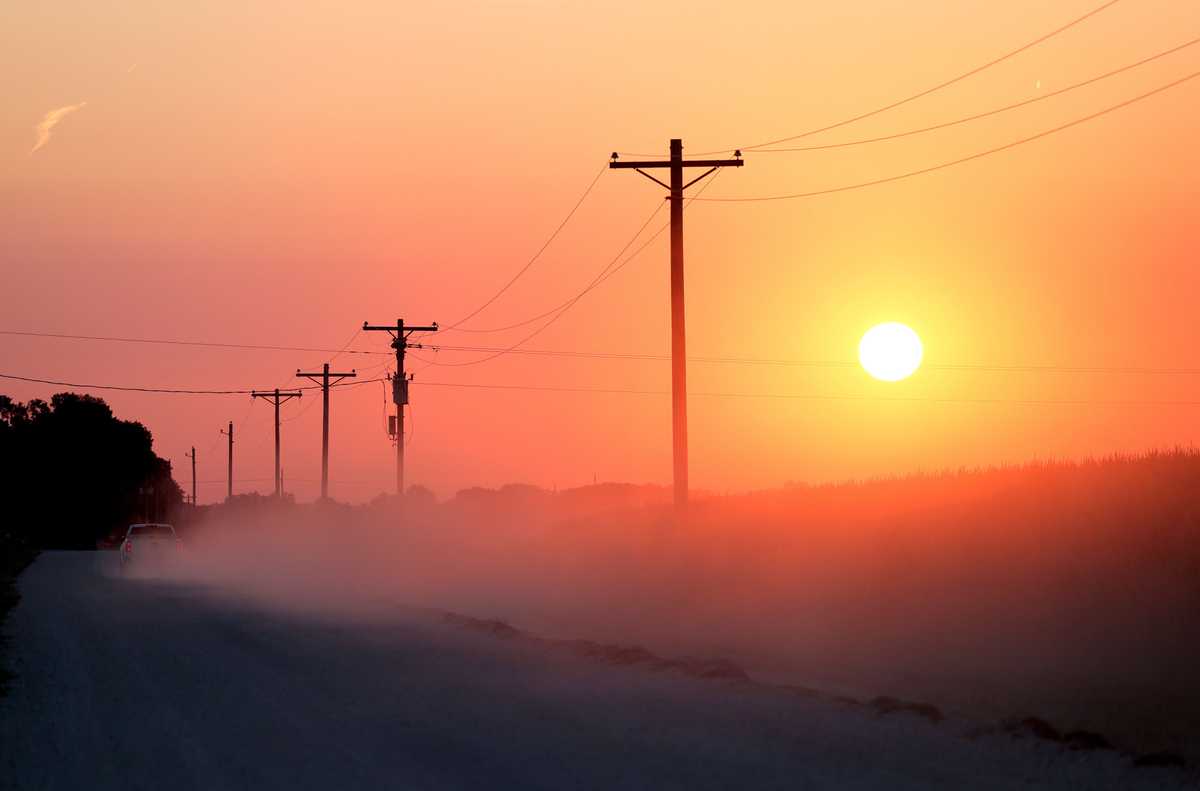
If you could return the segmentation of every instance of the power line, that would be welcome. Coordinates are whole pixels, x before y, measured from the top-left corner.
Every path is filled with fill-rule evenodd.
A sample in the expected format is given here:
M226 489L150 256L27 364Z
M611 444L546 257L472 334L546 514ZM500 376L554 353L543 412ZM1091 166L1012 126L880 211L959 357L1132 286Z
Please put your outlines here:
M341 355L348 352L350 346L358 337L362 332L361 328L357 328L353 334L341 348L327 360L321 362L325 363L332 363Z
M827 150L889 141L946 128L981 119L1046 100L1118 75L1200 43L1200 38L1195 38L1184 43L1099 75L1047 93L987 111L949 121L896 133L873 137L819 145L770 149L772 148L759 149L757 153L776 153Z
M6 330L0 330L0 335L61 339L165 345L223 348L247 350L289 351L333 353L335 357L342 354L383 355L391 356L389 352L383 352L372 350L352 350L344 347L340 349L317 347L304 347L252 344L194 341L167 339L154 339L41 332Z
M625 267L639 255L668 227L669 223L663 225L622 262L617 263L632 244L638 239L661 209L662 204L658 204L638 230L618 253L587 286L558 308L558 312L543 325L513 345L477 360L457 363L445 363L424 358L417 358L427 364L454 367L483 363L515 351L545 330L560 318L588 293ZM721 170L717 169L712 179L705 182L693 197L689 198L683 208L690 206L719 177Z
M516 343L508 347L500 349L482 358L469 361L447 363L414 356L418 359L430 365L457 367L484 363L514 351L527 342L543 332L569 311L581 298L603 281L605 275L633 244L661 209L661 204L658 204L646 220L612 260L608 262L597 277L582 290L554 311L552 316L543 324ZM619 266L623 266L639 254L659 234L656 233L624 262Z
M1132 366L1035 364L964 363L922 363L923 370L962 370L1000 372L1098 373L1159 375L1200 375L1200 368L1167 368ZM427 344L423 348L438 352L462 352L488 354L499 352L528 356L643 361L665 361L671 359L665 354L548 349L534 349L476 345ZM689 363L826 368L853 368L859 364L852 360L823 360L729 356L688 356ZM163 388L141 388L136 390L148 392L171 392L183 394L245 394L250 390L190 390ZM177 343L169 340L124 338L96 338L92 336L53 334L55 338L116 341L139 343ZM388 360L364 369L367 375L391 365L390 352L362 352L389 356ZM317 403L313 400L283 422L289 422L298 419ZM70 386L87 386L51 380L29 380L40 383ZM643 244L644 248L666 229L665 224ZM43 333L0 331L0 333L39 336ZM245 344L230 344L240 348L277 348ZM537 318L545 318L572 301L568 301ZM603 274L601 282L616 274L621 267ZM378 382L387 380L386 375L361 381ZM445 365L439 361L421 358L428 365ZM126 389L112 386L92 385L98 389ZM620 266L632 261L632 256Z
M288 417L282 419L282 423L287 423L297 420L303 416L316 404L316 400L312 400L301 407ZM375 365L369 366L362 372L367 375L385 368L390 364L390 360ZM385 381L387 377L379 377L362 381L365 382ZM339 383L332 383L330 388L337 387Z
M964 398L921 396L877 396L846 394L811 394L693 391L688 396L704 397L801 400L878 401L1038 405L1164 406L1200 406L1200 400L1164 400L1038 399ZM412 385L451 388L607 394L650 395L669 396L671 391L628 388L601 388L570 386L517 385L476 383L415 381ZM1 378L90 389L127 390L156 393L217 394L245 394L251 392L236 390L212 391L179 390L164 388L141 388L80 384L33 378L0 373ZM341 383L330 387L347 387L382 381L380 378Z
M608 169L606 163L600 169L571 209L553 232L523 267L502 287L490 298L477 308L456 322L444 327L441 331L446 332L454 330L484 310L493 303L523 276L541 256L562 231L589 195L603 174Z
M1076 406L1081 405L1128 406L1200 406L1200 400L1125 400L962 398L923 396L876 396L849 394L807 394L692 391L687 395L701 397L837 401L886 401L909 402ZM509 385L473 383L432 382L422 381L414 385L456 388L580 393L644 395L670 396L670 390L629 389L625 388L596 388L569 386Z
M761 202L813 197L880 185L934 172L995 154L1022 145L1087 122L1168 90L1200 76L1200 70L1132 98L1077 119L1009 143L946 162L903 173L848 185L805 192L769 196L693 198L704 202Z
M863 113L797 134L751 145L734 146L705 152L698 152L697 156L721 154L739 149L745 151L776 145L811 136L845 126L877 115L915 101L978 74L1046 41L1059 35L1117 4L1121 0L1109 0L1080 16L1022 45L980 65L918 92ZM646 156L642 154L629 154L633 156Z
M561 304L543 313L520 322L502 327L489 329L475 329L459 328L461 332L484 333L494 333L506 331L530 324L569 308L575 304L579 299L617 273L638 256L669 227L669 223L664 223L648 238L624 261L613 268L615 262L641 234L661 209L663 204L660 203L617 256L602 269L597 277L582 290ZM688 199L685 204L685 208L708 188L720 175L719 169L709 181L702 185L694 197ZM427 364L434 365L439 363L426 360Z
M150 393L157 394L204 395L251 395L254 391L250 389L199 389L165 388L109 385L70 382L0 373L0 378L25 382L86 389ZM349 387L379 381L381 379L364 379L353 382L342 382L330 387ZM320 389L320 386L305 386L294 389L299 390L311 390Z
M32 383L36 383L88 389L140 392L162 394L216 395L247 395L253 391L246 389L214 390L140 387L90 384L70 382L29 377L0 373L0 378Z
M503 332L529 325L563 311L574 304L581 296L599 284L594 282L560 304L542 313L519 322L500 327L486 329L476 328L458 328L457 331L480 334L489 334ZM637 239L662 208L663 203L656 203L655 208L631 239L616 257L617 259ZM665 223L640 247L629 258L634 258L650 243L669 227ZM600 283L607 278L605 273L613 264L611 260L601 271Z
M1008 372L1106 373L1200 375L1200 368L1162 368L1119 366L1079 366L1023 364L981 364L959 363L951 364L923 363L921 368L932 370L962 370ZM853 368L859 365L858 361L844 360L812 360L773 358L688 356L688 363L731 364L826 368ZM511 353L534 356L645 361L669 361L671 356L662 354L602 352L540 349L516 349ZM427 347L438 351L482 353L500 351L498 347L474 346L431 345Z

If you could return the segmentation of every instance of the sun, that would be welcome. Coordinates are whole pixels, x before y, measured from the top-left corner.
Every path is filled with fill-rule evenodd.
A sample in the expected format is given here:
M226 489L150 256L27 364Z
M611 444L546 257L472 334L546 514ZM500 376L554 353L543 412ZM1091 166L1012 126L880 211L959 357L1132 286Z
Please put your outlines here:
M923 354L923 348L920 338L914 330L901 323L889 322L874 326L863 335L859 345L859 357L861 365L874 378L890 382L902 380L912 375L919 368Z

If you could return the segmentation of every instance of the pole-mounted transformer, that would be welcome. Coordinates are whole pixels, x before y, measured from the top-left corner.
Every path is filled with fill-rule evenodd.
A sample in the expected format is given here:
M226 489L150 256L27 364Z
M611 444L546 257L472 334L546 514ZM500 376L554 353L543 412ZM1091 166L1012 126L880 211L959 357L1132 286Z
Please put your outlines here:
M396 353L396 373L392 376L393 398L398 413L394 416L389 416L389 434L395 438L397 450L396 463L396 493L402 495L404 491L404 441L403 414L404 406L409 403L409 383L412 377L406 374L404 368L405 352L409 345L408 338L413 332L435 332L439 329L436 322L426 326L405 326L403 319L397 319L395 326L371 326L365 321L362 328L365 331L386 331L392 336L392 346Z

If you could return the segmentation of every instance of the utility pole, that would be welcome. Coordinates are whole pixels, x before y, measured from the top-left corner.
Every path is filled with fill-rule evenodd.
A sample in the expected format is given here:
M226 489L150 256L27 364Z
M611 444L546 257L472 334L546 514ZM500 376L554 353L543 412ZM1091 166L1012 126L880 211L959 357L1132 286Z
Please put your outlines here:
M372 326L364 322L362 330L367 331L384 331L390 333L393 339L391 344L396 353L396 371L392 379L394 402L397 408L397 428L396 483L398 496L404 493L404 443L403 410L408 401L408 387L411 377L405 374L404 366L405 352L410 345L420 349L418 344L408 344L408 336L415 332L435 332L439 329L436 321L428 326L405 326L403 319L397 319L395 326Z
M233 493L233 457L234 427L231 420L228 425L228 431L220 430L220 432L228 437L228 447L227 500L231 498Z
M282 392L277 387L272 391L251 391L252 398L266 398L274 403L275 455L275 468L274 473L275 495L278 499L282 496L282 481L280 461L280 405L292 398L300 398L304 394L300 391L288 391Z
M191 500L193 508L195 508L197 504L196 493L196 456L195 447L193 446L190 453L185 453L185 455L191 459L192 475Z
M341 379L356 376L355 369L348 373L331 373L329 363L324 363L322 373L306 373L297 369L296 376L306 378L321 386L323 397L322 448L321 486L321 500L328 499L328 462L329 440L329 403L330 381L332 376L335 383Z
M669 146L670 155L668 160L618 162L617 152L612 153L611 169L634 169L669 191L670 211L671 267L670 273L671 299L672 413L674 501L677 513L681 514L686 511L688 496L688 464L685 313L684 286L683 205L683 191L721 167L742 167L741 151L735 151L735 159L683 160L682 139L671 139ZM703 173L687 183L683 182L684 168L708 168ZM663 182L646 171L669 168L669 184Z

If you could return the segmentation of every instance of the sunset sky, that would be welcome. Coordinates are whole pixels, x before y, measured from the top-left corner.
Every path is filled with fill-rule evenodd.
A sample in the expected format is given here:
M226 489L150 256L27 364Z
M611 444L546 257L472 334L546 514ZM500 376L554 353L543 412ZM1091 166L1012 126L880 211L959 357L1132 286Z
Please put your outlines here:
M544 243L615 150L666 154L669 137L682 137L686 154L749 146L837 122L929 88L1027 43L1101 5L1101 0L658 3L604 3L7 3L0 12L0 70L5 86L0 128L0 330L301 347L388 351L382 332L353 336L363 321L454 324L494 295ZM722 491L1193 444L1200 428L1200 357L1196 350L1200 77L1105 116L1009 150L915 178L818 197L762 202L696 201L685 212L689 355L807 362L815 365L694 362L689 366L692 488ZM525 482L562 488L603 480L670 483L670 369L667 361L511 354L467 366L486 352L415 350L408 479L446 495L465 486ZM856 184L957 159L1074 121L1200 70L1200 43L1105 80L1010 112L895 141L807 152L745 152L746 167L721 172L703 198L774 196ZM788 145L809 146L880 136L977 114L1091 78L1200 37L1200 5L1192 0L1125 0L1011 59L904 106ZM208 389L294 387L294 369L319 367L329 353L165 346L0 335L0 373L81 383ZM632 171L604 171L574 217L528 272L465 328L505 327L548 311L584 289L660 206L643 240L667 218L661 190ZM201 503L224 497L224 424L235 421L237 491L271 490L271 407L248 396L188 396L99 391L120 417L144 421L187 489L187 449L198 448ZM653 356L669 354L668 248L665 233L522 348ZM330 489L338 499L365 500L393 485L393 451L385 434L383 386L374 382L334 392ZM912 378L891 384L871 379L854 361L862 332L883 321L905 322L922 336L925 364ZM313 498L320 469L320 395L284 406L283 461L288 491ZM506 349L541 324L495 333L443 332L425 343ZM388 355L343 354L333 364L382 377ZM69 388L0 380L0 391L23 401ZM500 389L492 386L656 391L643 394Z

